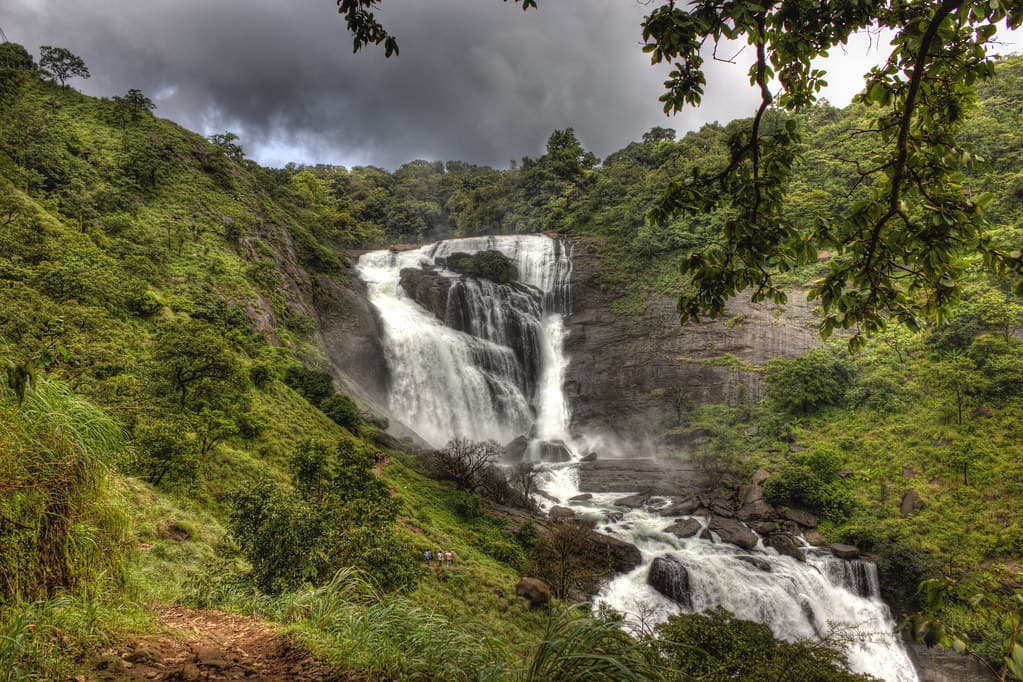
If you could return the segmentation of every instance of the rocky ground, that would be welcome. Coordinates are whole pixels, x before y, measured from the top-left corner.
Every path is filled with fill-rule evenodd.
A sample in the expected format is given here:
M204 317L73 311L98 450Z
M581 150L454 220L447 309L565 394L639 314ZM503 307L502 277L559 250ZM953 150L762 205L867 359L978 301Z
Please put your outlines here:
M334 673L332 666L316 658L305 648L277 631L273 626L239 614L213 611L202 611L174 606L161 609L157 614L157 621L165 629L165 633L123 642L105 651L87 666L86 672L73 678L74 682L127 681L149 681L263 680L273 682L297 681L304 682L335 680L344 681L351 678Z

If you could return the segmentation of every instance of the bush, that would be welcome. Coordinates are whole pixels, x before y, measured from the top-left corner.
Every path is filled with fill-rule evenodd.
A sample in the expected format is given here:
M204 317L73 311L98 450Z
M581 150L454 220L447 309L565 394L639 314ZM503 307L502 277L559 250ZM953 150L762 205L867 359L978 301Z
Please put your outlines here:
M359 409L355 402L344 394L337 393L320 402L320 408L332 421L354 433L364 422Z
M853 682L864 678L845 669L846 659L838 648L839 642L802 640L791 642L776 640L768 625L740 619L720 608L704 613L674 615L657 628L660 636L655 642L683 679L697 679L709 682L724 682L738 679L813 680L820 682Z
M331 377L328 373L318 370L311 369L298 365L293 365L286 370L284 380L287 385L305 398L310 403L318 406L326 399L335 393Z
M767 362L765 376L767 383L766 396L770 402L785 412L794 413L808 413L826 405L837 405L841 403L852 378L852 369L849 359L839 352L819 347L797 358L775 358Z
M475 442L464 439L453 439L443 450L435 451L429 456L428 464L435 475L441 479L453 481L458 488L470 492L475 492L482 488L488 471L492 464L498 461L503 453L503 448L493 440Z
M763 487L765 500L772 504L794 507L812 512L829 520L840 522L852 513L855 502L845 482L838 476L842 462L840 455L827 449L818 449L796 456L786 468L768 478Z
M350 441L344 440L333 450L321 443L309 440L301 443L291 459L297 487L292 492L268 481L240 489L233 494L230 529L252 566L252 578L260 590L272 594L294 589L305 582L320 584L328 580L340 567L349 566L366 570L381 589L400 589L412 584L418 575L417 554L406 538L396 532L397 503L387 491L386 484L373 474L370 460Z

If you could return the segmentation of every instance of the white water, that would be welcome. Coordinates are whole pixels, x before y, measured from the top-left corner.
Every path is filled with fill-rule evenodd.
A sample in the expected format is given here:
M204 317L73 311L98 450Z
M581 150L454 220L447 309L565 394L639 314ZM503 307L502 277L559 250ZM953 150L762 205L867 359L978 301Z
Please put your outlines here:
M574 440L569 435L570 411L561 387L569 361L562 350L566 332L563 315L570 310L571 257L553 239L533 235L450 240L403 253L375 252L361 256L357 267L383 323L383 342L391 375L390 406L392 413L437 447L453 438L494 439L503 444L530 431L540 440L563 440L573 451L573 461L585 452L586 434ZM625 494L598 494L585 501L568 501L579 492L574 463L545 465L541 483L548 497L576 510L578 516L594 521L600 529L639 547L643 558L641 566L608 582L595 598L634 619L657 623L684 609L646 583L650 564L656 557L668 555L683 561L688 571L694 611L722 607L742 618L767 623L778 638L815 637L837 629L860 636L864 641L847 649L851 668L893 682L915 682L918 677L902 646L891 634L894 625L888 610L877 594L876 567L866 562L847 562L808 548L805 564L758 544L754 551L694 538L679 539L662 531L674 520L646 510L615 507L613 502ZM399 283L400 269L430 264L455 252L475 253L496 248L517 263L521 282L538 290L539 307L516 302L517 311L503 310L512 294L489 283L466 295L474 320L467 333L451 329L407 296ZM520 315L518 328L539 330L539 375L530 380L529 355L512 347L519 342L508 336L506 314Z

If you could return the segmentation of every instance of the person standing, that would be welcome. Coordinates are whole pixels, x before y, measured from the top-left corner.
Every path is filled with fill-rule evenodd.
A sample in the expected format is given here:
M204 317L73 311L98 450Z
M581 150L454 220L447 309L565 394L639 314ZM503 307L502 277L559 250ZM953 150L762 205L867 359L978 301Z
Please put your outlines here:
M451 551L446 551L445 554L446 565L449 567L453 567L453 556Z
M436 555L438 562L438 567L443 567L444 561L444 555L443 550L438 549Z
M424 554L425 561L428 567L430 566L432 559L432 554L430 549L425 549Z

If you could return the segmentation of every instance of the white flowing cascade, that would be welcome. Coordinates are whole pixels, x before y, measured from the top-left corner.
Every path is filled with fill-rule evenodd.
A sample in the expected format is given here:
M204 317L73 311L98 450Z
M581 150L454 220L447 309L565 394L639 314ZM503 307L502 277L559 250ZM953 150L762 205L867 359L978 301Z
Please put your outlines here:
M569 360L563 353L564 315L570 311L571 258L557 241L543 235L455 239L404 252L381 251L364 254L357 269L382 320L384 348L391 376L390 410L434 446L441 446L452 438L493 439L502 444L527 433L540 440L564 440L573 452L573 462L544 465L542 506L549 508L556 501L575 510L578 517L594 521L597 528L639 547L643 560L639 567L606 583L595 598L636 621L661 622L676 613L722 607L741 618L766 623L779 638L816 637L836 631L861 639L847 648L851 669L893 682L917 682L918 676L902 645L892 634L894 623L879 595L876 568L871 562L840 560L821 550L806 548L807 562L799 562L760 544L750 552L729 544L692 538L682 540L662 530L674 520L643 509L624 509L613 504L622 494L595 494L586 501L569 501L579 493L575 468L589 441L584 434L573 440L569 434L570 412L562 388ZM473 253L498 249L517 264L520 282L538 291L539 306L526 304L501 285L464 278L440 268L440 275L455 278L474 291L464 292L472 320L465 325L470 333L454 330L408 296L399 283L402 268L436 267L436 260L458 252ZM691 606L681 606L646 584L651 562L662 555L680 560L688 572ZM532 329L538 331L539 369L531 378L529 356L505 330L512 328L529 344ZM510 327L505 315L520 316Z

